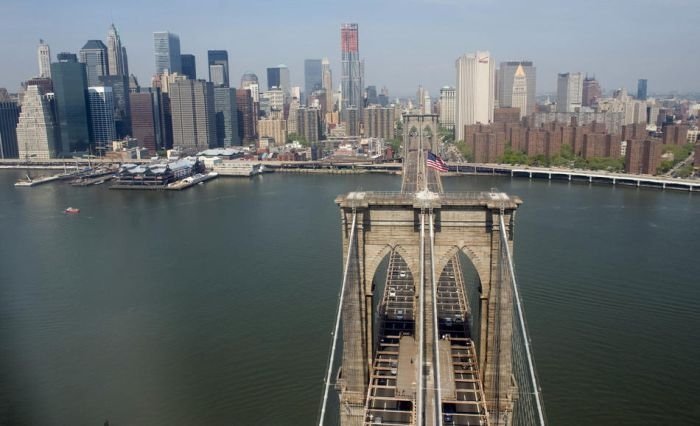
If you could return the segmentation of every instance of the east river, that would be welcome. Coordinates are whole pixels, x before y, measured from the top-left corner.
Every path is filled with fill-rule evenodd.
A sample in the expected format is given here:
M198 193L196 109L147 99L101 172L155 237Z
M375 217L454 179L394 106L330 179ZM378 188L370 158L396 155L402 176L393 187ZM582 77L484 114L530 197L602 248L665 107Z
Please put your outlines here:
M316 421L341 278L340 214L333 201L337 194L354 190L398 190L401 177L382 175L307 175L273 174L249 179L218 179L182 192L109 191L105 185L78 189L61 182L17 190L12 184L23 173L0 171L0 425L101 425L108 419L111 425L309 425ZM516 220L515 261L550 425L609 425L700 424L700 195L690 193L496 177L468 177L444 178L447 191L500 190L523 198ZM61 213L68 206L80 208L79 216Z

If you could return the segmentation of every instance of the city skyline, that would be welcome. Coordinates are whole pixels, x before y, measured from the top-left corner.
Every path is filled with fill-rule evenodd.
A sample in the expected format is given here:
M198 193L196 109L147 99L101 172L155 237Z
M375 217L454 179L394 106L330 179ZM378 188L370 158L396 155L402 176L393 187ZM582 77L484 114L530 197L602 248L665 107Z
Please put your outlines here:
M327 56L336 75L341 75L338 27L343 22L357 22L360 26L361 57L365 62L365 85L388 86L391 96L411 96L420 83L431 93L438 93L440 87L454 84L454 60L465 52L489 49L496 61L531 60L536 64L538 94L555 92L557 73L570 71L595 74L606 92L623 86L633 93L639 78L649 79L649 92L699 91L692 70L700 67L700 59L662 41L672 32L677 40L692 37L693 21L698 15L697 5L685 0L673 0L665 12L669 18L658 22L649 2L622 1L612 4L596 1L582 5L540 1L541 7L532 7L525 13L523 5L489 2L456 2L448 0L409 0L410 4L422 5L421 15L402 10L396 1L360 2L350 11L343 10L339 2L330 2L322 8L315 7L316 1L291 5L274 0L266 2L285 12L263 28L238 13L238 5L219 4L214 14L210 3L202 2L192 5L179 1L169 2L170 8L139 4L126 0L118 10L105 9L103 16L79 1L61 8L55 15L35 15L27 4L6 5L4 14L23 31L17 31L13 25L0 29L2 36L17 42L0 46L0 55L16 59L4 66L0 78L0 86L16 92L20 82L38 74L36 52L40 37L51 46L52 55L64 51L77 53L87 39L106 40L106 33L113 22L119 30L122 44L129 47L129 68L145 84L153 74L153 31L169 31L180 36L183 51L197 56L197 75L208 75L206 52L215 48L229 51L231 81L237 81L244 72L252 71L264 81L266 68L282 62L289 65L292 86L303 86L305 59ZM412 36L412 54L401 54L402 43L419 22L439 19L438 31L426 32L417 40ZM572 13L591 14L591 8L599 8L597 32L589 31L587 20L567 21ZM314 20L313 33L289 24L295 16L307 15L311 8ZM643 27L648 40L642 44L626 36L635 26L654 20L654 26ZM55 23L81 21L80 31L66 31ZM668 63L684 63L683 67L673 69L673 78L668 77ZM392 21L380 19L384 11L392 11ZM240 43L251 35L255 35L256 43ZM493 25L496 19L502 23L497 31ZM135 20L134 11L137 6L141 8ZM37 0L37 6L46 2Z

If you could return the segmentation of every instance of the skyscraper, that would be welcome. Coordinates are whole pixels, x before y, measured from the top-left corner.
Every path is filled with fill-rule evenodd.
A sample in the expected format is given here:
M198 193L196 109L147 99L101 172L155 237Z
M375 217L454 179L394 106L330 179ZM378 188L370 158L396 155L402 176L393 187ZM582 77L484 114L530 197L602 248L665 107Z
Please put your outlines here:
M574 112L582 106L583 78L581 72L575 73L562 73L558 74L557 91L557 112Z
M165 31L154 32L154 49L156 74L160 74L167 70L171 73L182 73L181 59L180 42L178 35Z
M330 68L330 64L328 58L324 57L321 62L322 68L322 87L326 92L326 104L328 113L334 111L333 100L333 91L332 76L332 72Z
M285 94L282 89L277 87L274 87L271 89L264 93L268 100L270 109L272 113L277 112L282 113L284 109Z
M421 86L423 85L419 85L416 94L416 103L415 107L421 112L419 113L423 113L424 106L424 102L425 94L426 90Z
M305 82L304 91L308 104L308 100L314 92L323 88L323 79L322 60L318 59L306 59L304 63L304 70Z
M44 159L55 158L58 153L56 138L55 126L48 98L40 92L38 86L31 85L27 88L17 126L17 139L19 155L20 159Z
M195 151L201 151L216 146L216 122L213 87L211 83L200 80L179 79L169 85L168 93L170 98L170 103L172 118L173 140L174 146Z
M365 128L364 137L381 138L388 140L393 138L394 134L395 111L394 108L387 108L376 105L372 105L364 109L364 124Z
M488 51L484 52L478 51L474 54L466 54L456 60L457 79L456 94L456 140L464 140L464 126L478 123L487 124L493 120L495 80L495 62Z
M120 36L114 24L111 25L108 31L107 40L109 75L115 76L116 75L124 75L128 76L128 70L125 57L126 55L126 50L121 44Z
M352 106L357 107L360 117L363 104L362 83L362 69L359 57L359 35L358 24L354 23L341 25L341 48L342 66L341 97L342 101L341 110L344 110ZM344 120L348 122L348 115L344 114Z
M78 59L76 54L68 52L60 52L57 56L57 61L60 62L78 62Z
M600 99L602 95L602 92L599 84L595 77L590 77L586 76L583 82L582 87L582 105L588 107L594 106L598 99Z
M51 69L56 107L56 111L60 135L61 146L59 152L65 155L70 155L75 152L87 152L90 142L88 120L87 87L86 67L84 63L74 62L75 55L67 54L59 54L59 62L51 63Z
M374 105L378 104L378 95L376 86L372 85L366 88L366 105Z
M239 135L243 145L247 145L255 142L256 138L256 134L255 125L257 121L254 115L254 107L250 89L243 89L236 92L237 100Z
M225 82L226 73L224 65L220 64L214 64L209 66L209 78L211 83L216 87L226 87Z
M0 159L14 158L18 158L18 147L16 130L20 114L20 109L16 101L8 100L0 100Z
M88 84L91 86L95 86L99 85L99 76L109 75L108 50L107 48L101 40L88 40L88 41L79 52L80 62L85 64L86 68Z
M349 106L344 110L346 130L346 136L360 136L360 112L357 107L353 106Z
M275 146L283 146L287 141L287 129L286 127L287 121L283 119L262 119L257 121L257 127L259 135L259 139L266 138L273 138Z
M298 99L292 99L289 105L289 109L287 119L287 129L289 133L298 133L298 111L301 106Z
M531 113L535 112L536 105L535 101L536 89L536 69L531 61L508 61L500 63L498 75L498 93L499 107L516 107L520 109L520 116L523 117Z
M309 143L317 142L319 140L320 132L320 111L318 108L304 107L300 107L297 111L297 134L305 139Z
M103 153L107 150L113 140L115 140L114 107L114 98L112 88L108 86L96 86L88 88L88 102L90 114L90 122L92 134L92 138L97 153Z
M42 94L53 93L53 84L51 79L47 77L44 78L40 77L35 77L21 83L22 90L26 90L27 87L31 85L35 85L39 86L39 88ZM22 95L20 95L20 105L21 103Z
M122 46L122 65L123 75L127 76L131 75L129 73L128 59L126 47Z
M259 84L258 76L254 73L249 71L245 73L244 73L241 78L240 89L244 90L249 89L251 85L255 84L255 85Z
M456 92L454 87L445 86L440 89L440 109L439 122L442 127L454 131L455 127L455 109L456 107L455 102Z
M45 43L43 39L39 39L39 45L37 51L38 60L39 68L39 78L50 78L51 76L50 66L51 60L50 49L49 45Z
M215 87L229 87L230 84L229 79L229 71L228 52L225 50L208 50L209 81L213 83ZM221 66L214 69L217 78L215 80L212 75L212 66Z
M241 146L241 141L239 136L238 119L237 96L235 88L223 87L215 87L214 90L216 119L216 146L222 147Z
M267 86L268 90L274 87L278 87L284 92L285 96L290 96L290 79L289 70L287 66L281 63L279 66L267 68Z
M160 118L161 114L159 110L159 89L146 89L139 92L129 93L131 109L133 113L132 119L133 137L137 139L139 146L146 148L153 154L156 150L163 147L161 122Z
M196 68L196 60L194 54L180 54L181 62L181 71L183 75L185 75L188 79L195 80L197 79Z
M115 135L118 140L132 134L131 121L131 114L129 92L129 78L125 75L100 76L101 85L111 88L113 98L114 118L116 134Z
M647 98L647 79L640 79L638 80L637 91L637 99L640 100L646 100Z

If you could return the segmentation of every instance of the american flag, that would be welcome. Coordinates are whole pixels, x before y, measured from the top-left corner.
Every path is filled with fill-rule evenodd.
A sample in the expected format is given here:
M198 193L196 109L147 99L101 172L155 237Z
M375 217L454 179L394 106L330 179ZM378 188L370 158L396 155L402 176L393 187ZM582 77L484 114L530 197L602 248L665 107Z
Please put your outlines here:
M439 157L429 151L427 154L426 165L440 172L447 172L448 168L447 164Z

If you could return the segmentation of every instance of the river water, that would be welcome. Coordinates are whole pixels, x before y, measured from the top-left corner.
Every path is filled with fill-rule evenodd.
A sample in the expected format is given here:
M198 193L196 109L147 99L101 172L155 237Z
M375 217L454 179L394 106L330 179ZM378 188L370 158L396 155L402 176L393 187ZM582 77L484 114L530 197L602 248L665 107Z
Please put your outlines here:
M249 179L219 179L182 192L109 191L105 186L74 188L58 182L23 190L11 186L21 172L0 172L0 425L101 425L107 418L111 425L309 425L317 416L342 270L339 218L335 195L353 190L398 190L400 177L381 175L267 175ZM555 425L611 425L700 424L700 308L700 225L700 198L697 194L496 177L445 178L447 191L485 190L494 187L524 199L516 220L515 260L550 424ZM61 213L68 205L82 209L80 215L70 216Z

